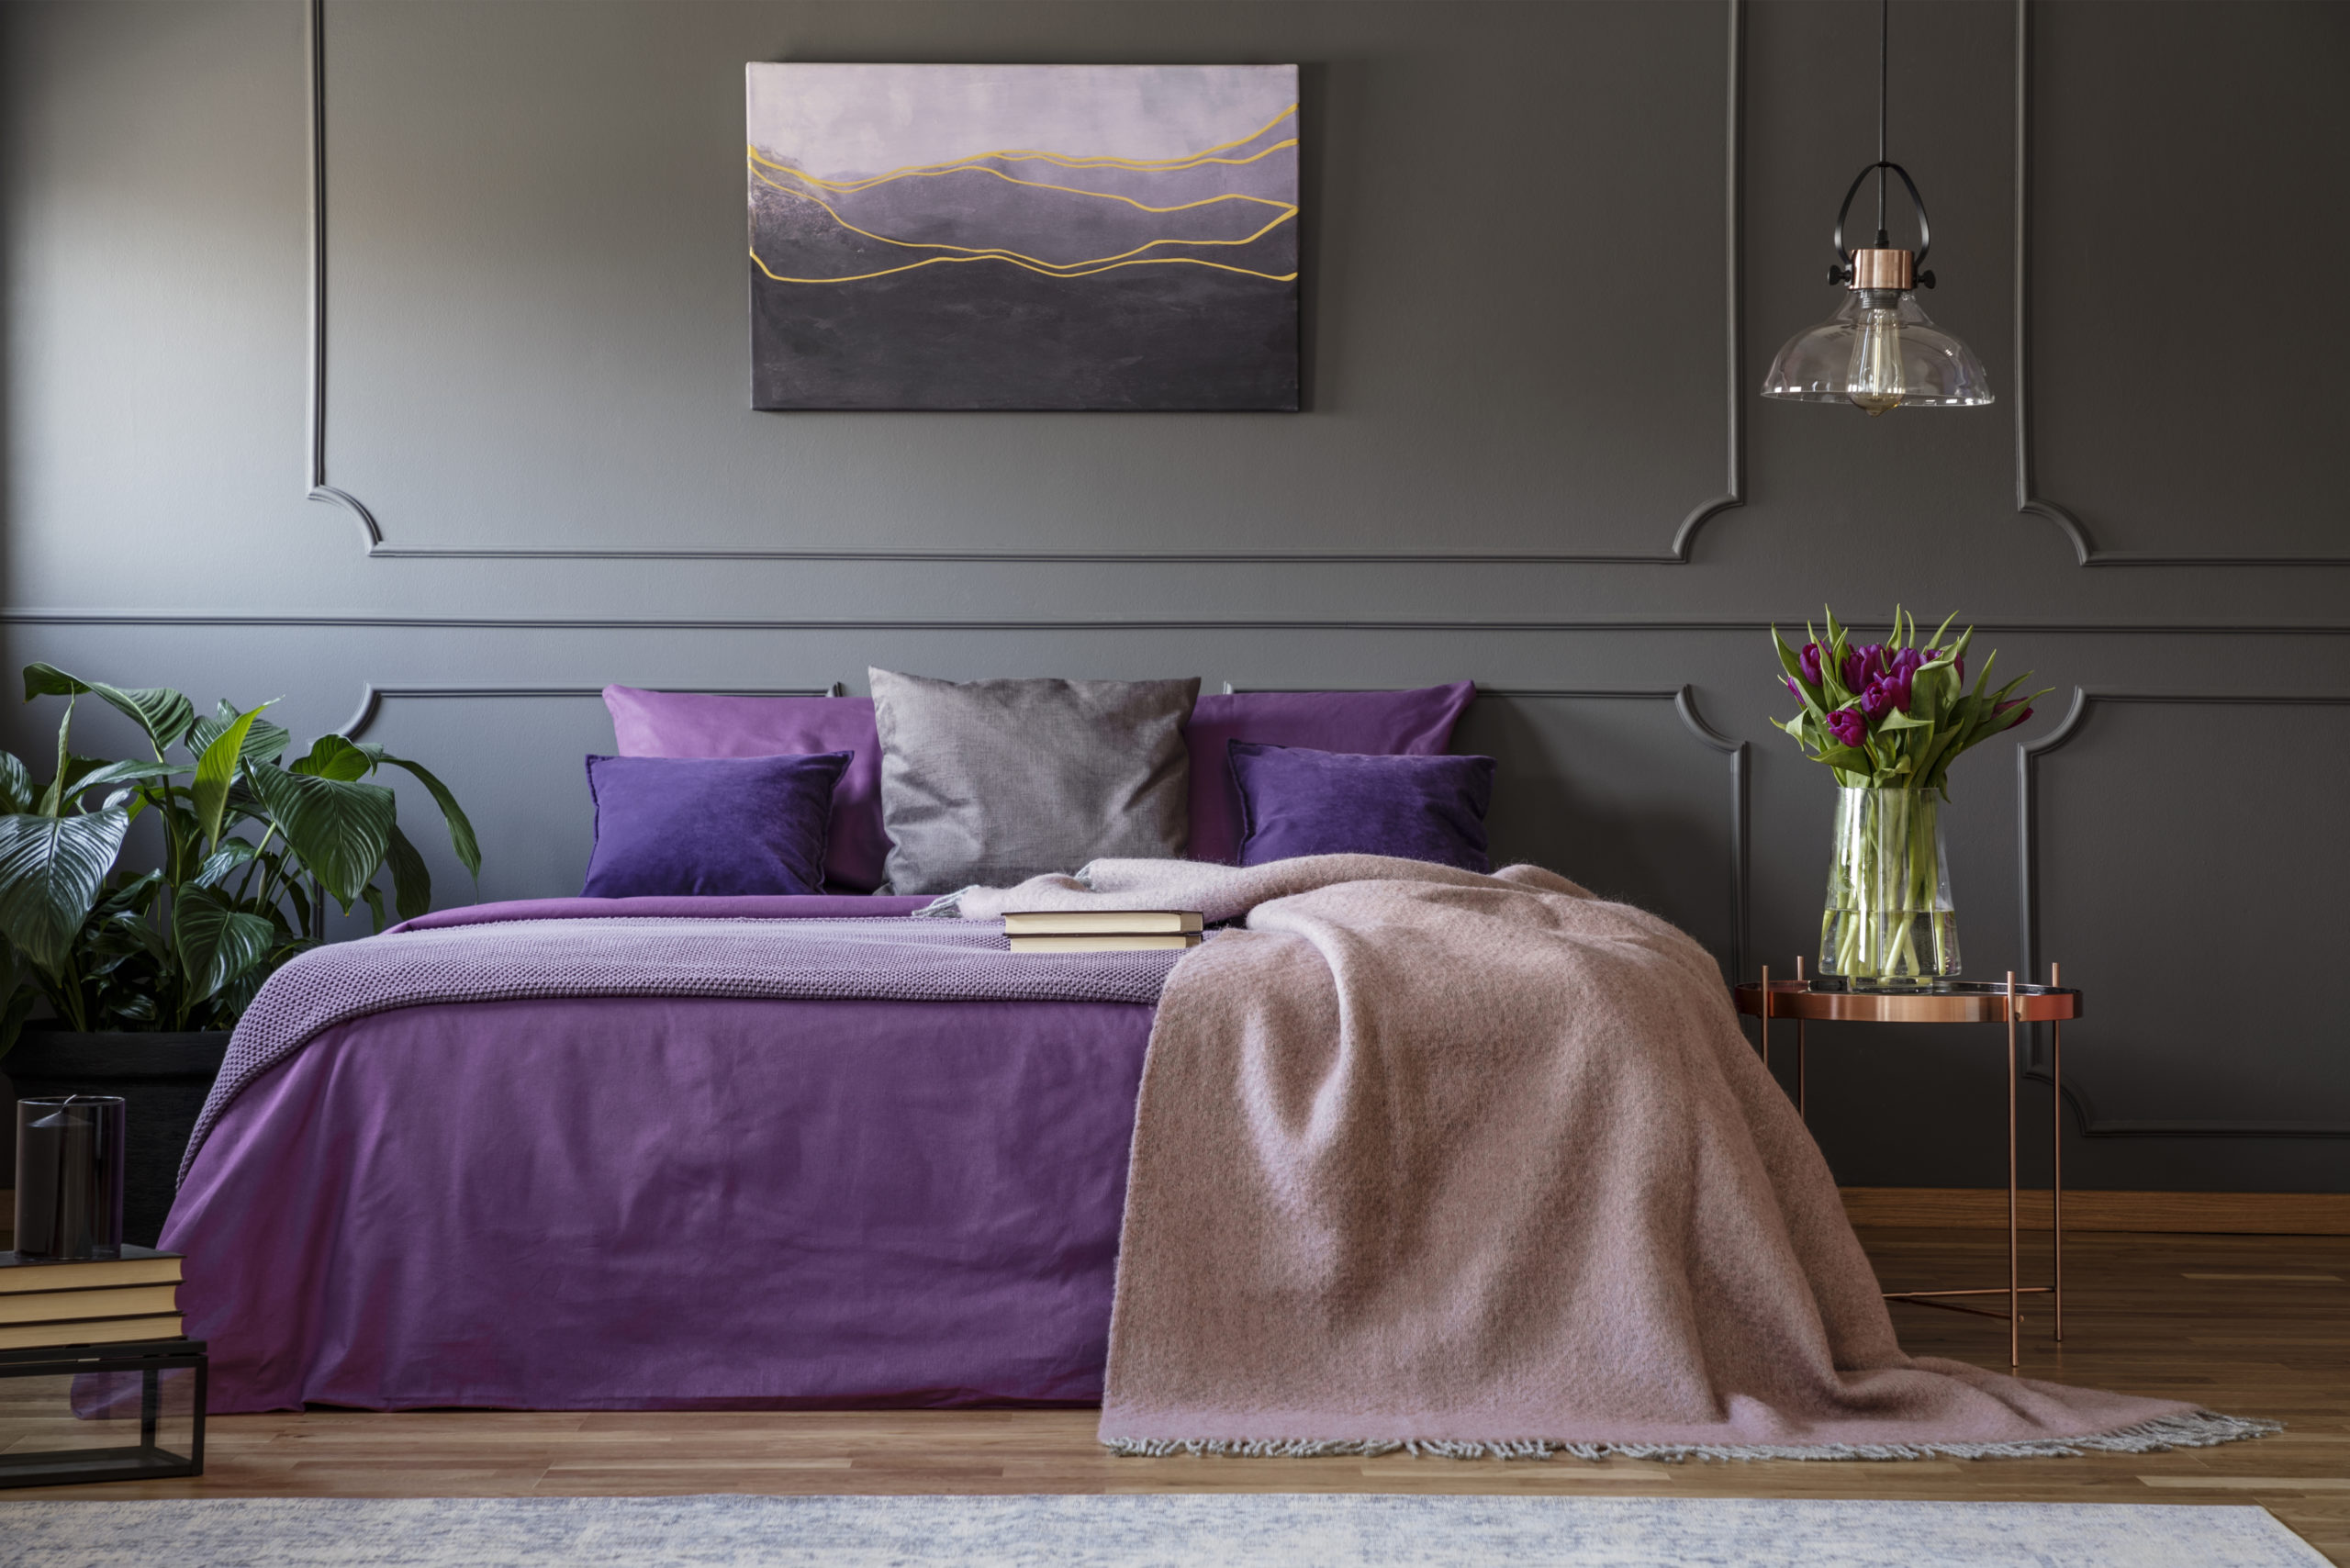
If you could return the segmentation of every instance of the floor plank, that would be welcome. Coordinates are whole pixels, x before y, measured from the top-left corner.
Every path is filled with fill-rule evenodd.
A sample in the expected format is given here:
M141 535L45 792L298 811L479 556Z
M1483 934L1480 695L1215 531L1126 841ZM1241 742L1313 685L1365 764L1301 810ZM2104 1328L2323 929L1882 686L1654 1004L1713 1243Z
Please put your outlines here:
M1732 1463L1554 1461L1117 1459L1094 1444L1091 1411L575 1413L330 1411L215 1418L208 1429L208 1474L197 1480L12 1491L1 1497L356 1495L649 1495L718 1492L771 1494L1442 1491L1516 1495L1695 1495L2262 1504L2337 1563L2350 1567L2350 1237L2107 1233L2067 1238L2066 1343L2050 1343L2045 1302L2026 1306L2025 1374L2183 1399L2288 1424L2281 1437L2208 1450L2041 1461ZM1955 1228L1862 1233L1888 1290L1996 1282L2005 1278L2004 1236ZM1896 1305L1896 1321L1910 1351L1998 1365L2004 1361L2004 1325L1959 1314ZM2027 1278L2045 1275L2045 1233L2028 1238ZM11 1415L0 1379L0 1440Z

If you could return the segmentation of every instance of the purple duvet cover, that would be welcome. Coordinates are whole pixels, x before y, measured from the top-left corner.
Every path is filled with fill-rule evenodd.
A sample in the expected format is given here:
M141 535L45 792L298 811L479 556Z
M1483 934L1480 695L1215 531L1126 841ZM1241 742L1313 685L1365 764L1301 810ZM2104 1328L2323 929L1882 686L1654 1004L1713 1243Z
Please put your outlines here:
M319 1028L216 1106L161 1242L185 1254L186 1333L211 1342L213 1411L228 1414L327 1403L377 1409L460 1406L543 1409L760 1408L1085 1402L1099 1399L1135 1097L1154 1007L1133 1000L896 1000L605 994L404 1003ZM603 916L610 909L469 911L482 926ZM740 933L743 918L789 918L778 907L711 923L714 945ZM479 936L438 916L433 946ZM837 932L839 909L807 907L824 926ZM969 924L937 938L968 946Z

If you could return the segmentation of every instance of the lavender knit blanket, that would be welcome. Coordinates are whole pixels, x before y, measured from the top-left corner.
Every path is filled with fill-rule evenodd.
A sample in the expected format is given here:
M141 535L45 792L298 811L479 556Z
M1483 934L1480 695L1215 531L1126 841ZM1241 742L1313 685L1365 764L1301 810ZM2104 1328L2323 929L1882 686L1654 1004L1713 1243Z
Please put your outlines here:
M1356 1454L1400 1448L1454 1454L1835 1459L2040 1456L2218 1443L2274 1429L2271 1423L2202 1411L2175 1385L2144 1396L2022 1378L1903 1351L1820 1150L1740 1031L1716 961L1669 924L1528 866L1488 876L1370 857L1327 856L1240 868L1118 859L1009 890L967 891L954 907L975 921L1013 907L1187 908L1245 920L1175 968L1155 1015L1131 1156L1101 1436L1122 1453Z
M241 1020L181 1164L183 1180L224 1108L259 1077L336 1024L394 1009L443 1003L529 999L635 996L932 1002L1054 1001L1155 1003L1178 952L1013 955L996 925L905 919L796 919L581 918L407 930L312 950L271 976Z

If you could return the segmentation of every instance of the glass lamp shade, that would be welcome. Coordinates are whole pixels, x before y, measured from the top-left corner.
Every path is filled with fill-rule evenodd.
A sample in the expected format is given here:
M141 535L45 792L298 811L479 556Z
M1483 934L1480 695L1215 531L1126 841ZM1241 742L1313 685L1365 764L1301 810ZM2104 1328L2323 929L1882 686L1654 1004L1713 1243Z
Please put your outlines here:
M1762 391L1764 397L1785 400L1852 404L1875 416L1897 407L1964 407L1987 405L1994 401L1983 366L1972 350L1957 338L1933 325L1908 290L1852 289L1841 307L1829 320L1789 340L1775 357Z

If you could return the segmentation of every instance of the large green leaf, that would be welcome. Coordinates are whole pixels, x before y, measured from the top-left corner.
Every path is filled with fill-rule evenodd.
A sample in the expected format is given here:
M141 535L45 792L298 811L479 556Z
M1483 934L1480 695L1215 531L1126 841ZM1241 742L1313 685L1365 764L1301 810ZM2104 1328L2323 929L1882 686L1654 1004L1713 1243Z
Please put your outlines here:
M12 754L0 750L0 813L20 813L34 811L39 792L24 763Z
M329 734L319 737L306 756L288 765L289 770L297 774L350 781L363 778L375 768L376 757L340 734Z
M422 857L396 824L391 834L388 862L392 873L396 911L401 920L412 919L430 912L431 907L431 875Z
M257 708L236 718L206 744L198 758L191 789L191 807L207 851L218 847L222 827L222 820L231 785L236 777L245 741L263 709Z
M244 773L305 869L348 912L384 863L396 819L396 803L391 790L381 786L294 773L271 767L248 765Z
M357 747L374 761L406 770L425 785L441 810L449 829L453 851L469 874L477 879L480 866L480 852L473 826L448 788L420 763L389 755L378 746L361 742Z
M42 662L25 667L25 695L28 701L39 696L95 694L132 719L148 735L158 756L187 734L196 718L193 703L181 692L165 689L122 689L101 682L87 681Z
M260 719L252 725L241 748L245 760L260 763L277 761L292 741L289 730ZM224 700L218 703L214 717L197 720L185 742L191 750L201 754L222 732L241 716L234 707ZM255 711L273 705L275 700L259 705Z
M182 890L174 911L173 939L180 957L188 1004L204 1000L266 958L275 942L275 928L265 916L239 910L215 889L190 888Z
M114 865L129 826L128 814L118 808L63 818L23 813L0 816L0 929L29 961L54 977L62 970L73 940L93 908L106 876Z

